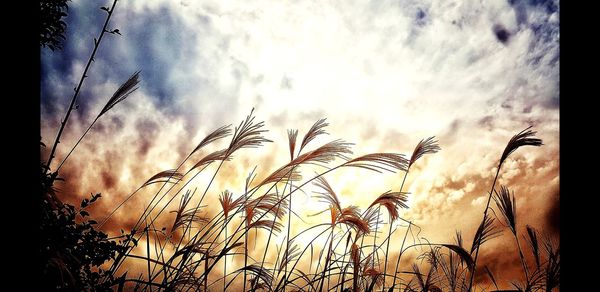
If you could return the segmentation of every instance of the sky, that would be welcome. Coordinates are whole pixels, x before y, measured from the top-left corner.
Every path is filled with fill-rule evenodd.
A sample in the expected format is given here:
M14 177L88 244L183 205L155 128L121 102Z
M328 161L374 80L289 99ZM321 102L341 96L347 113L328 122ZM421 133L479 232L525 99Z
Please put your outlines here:
M409 192L409 207L400 214L423 227L420 236L436 242L451 242L456 230L461 230L467 242L471 240L482 215L500 155L511 136L531 125L545 144L541 147L525 147L516 151L502 167L497 185L505 185L515 192L519 228L523 231L526 223L558 238L559 207L559 1L527 0L495 1L166 1L119 1L108 28L118 28L122 35L107 34L98 51L58 149L55 163L61 160L121 83L137 70L141 70L139 89L101 118L60 171L67 181L60 186L63 200L74 202L99 191L103 196L93 213L102 218L154 173L176 167L204 136L221 125L238 124L253 108L258 121L265 121L269 143L260 148L243 150L225 165L207 198L211 203L225 189L241 195L247 174L256 166L259 178L289 161L286 129L298 129L300 138L319 118L328 118L327 136L316 139L314 146L339 138L352 143L355 156L378 151L410 154L419 140L435 135L442 150L419 160L408 175L404 190ZM44 144L51 145L106 15L99 7L111 5L112 1L74 1L69 2L66 40L62 51L41 50L41 134ZM365 209L378 194L400 188L402 173L377 173L354 169L337 172L326 178L341 197L342 206L353 204ZM487 249L482 248L481 260L509 280L521 274L508 230L502 237L489 241ZM141 193L116 213L106 231L133 224L151 195ZM326 208L308 191L293 198L303 216ZM321 169L307 167L302 173L306 177ZM198 187L205 186L210 176L197 178ZM310 217L306 224L314 224L321 217ZM306 226L295 223L293 233Z

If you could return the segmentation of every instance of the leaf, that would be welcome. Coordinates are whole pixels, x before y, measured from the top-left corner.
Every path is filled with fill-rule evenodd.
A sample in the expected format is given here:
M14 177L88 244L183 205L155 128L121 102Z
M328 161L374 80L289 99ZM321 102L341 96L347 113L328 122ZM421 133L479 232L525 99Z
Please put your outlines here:
M102 194L98 193L94 195L93 195L90 201L90 203L92 203L96 201L96 200L102 196L100 195Z
M494 285L496 288L497 290L498 288L497 283L494 276L493 275L491 271L488 267L487 265L485 266L484 267L486 272L492 281Z
M476 232L471 248L471 254L477 249L484 243L489 240L494 238L500 236L502 232L495 227L493 223L494 223L494 219L486 215L479 226Z
M453 251L460 257L463 262L465 262L470 270L473 271L474 267L475 266L474 261L469 253L463 248L457 245L447 244L445 244L441 245Z
M539 244L536 230L532 227L528 225L526 225L526 227L527 233L529 237L527 238L526 239L529 244L531 250L536 262L536 265L539 269L540 267Z
M87 211L83 210L82 210L79 212L82 217L90 216L89 215L89 213Z
M126 271L123 275L115 280L115 283L118 283L117 291L120 292L122 292L124 287L126 275L127 275L127 273Z

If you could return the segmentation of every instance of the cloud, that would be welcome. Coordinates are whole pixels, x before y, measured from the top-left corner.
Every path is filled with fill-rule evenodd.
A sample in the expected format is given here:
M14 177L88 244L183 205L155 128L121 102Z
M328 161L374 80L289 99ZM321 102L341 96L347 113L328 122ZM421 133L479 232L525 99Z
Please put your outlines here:
M408 175L405 190L409 191L409 208L403 215L420 222L428 239L449 241L456 229L474 233L496 170L497 160L510 137L531 124L546 144L540 148L520 150L506 162L499 181L515 190L523 222L552 231L558 217L559 99L559 38L558 1L393 1L359 2L349 5L335 2L257 1L232 4L220 1L137 1L119 2L109 28L119 28L123 36L106 35L86 79L76 109L66 129L56 158L59 162L120 84L136 70L142 70L140 88L101 119L62 170L68 179L63 188L63 196L72 200L96 191L104 194L97 211L104 215L154 173L176 167L206 134L221 125L236 124L256 106L257 120L265 120L269 132L264 135L276 142L238 154L233 162L224 166L223 180L210 189L217 192L227 188L240 194L246 177L256 164L260 177L287 162L286 129L300 129L300 136L319 118L328 118L328 135L315 142L320 143L339 138L355 143L354 153L395 152L410 154L420 139L436 135L443 151L419 161ZM66 45L62 52L42 51L41 83L42 137L47 146L53 140L105 16L98 4L75 2L70 4ZM364 170L334 172L329 180L341 192L343 202L367 207L376 194L400 187L401 174L374 175ZM116 218L127 224L135 223L136 206L146 206L150 196L136 196ZM313 168L305 168L303 175L310 178ZM225 142L207 150L213 151L225 146ZM210 179L199 176L198 186ZM306 204L307 196L299 196L300 204Z

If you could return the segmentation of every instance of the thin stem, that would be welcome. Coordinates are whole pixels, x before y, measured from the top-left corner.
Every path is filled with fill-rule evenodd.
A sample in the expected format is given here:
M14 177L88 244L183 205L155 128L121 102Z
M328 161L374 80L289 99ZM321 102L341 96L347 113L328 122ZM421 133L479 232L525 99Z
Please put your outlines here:
M360 291L358 289L359 271L359 267L357 266L353 266L353 292L356 292ZM358 252L360 254L360 248ZM360 257L360 255L358 256Z
M519 240L516 232L515 231L514 235L517 245L520 258L523 268L525 276L526 282L530 281L529 280L529 278L528 269L525 260L524 255L523 255Z
M383 283L382 291L385 291L385 284L386 284L385 280L387 273L387 265L389 254L389 244L391 240L392 230L393 226L391 221L390 224L388 234L388 241L386 245L385 260L384 266Z
M156 203L153 207L152 204L167 183L166 181L153 197L148 205L132 229L132 235L137 230L142 221L146 220L149 215L165 196L174 188L176 184L172 184L170 187ZM124 252L119 254L113 263L111 267L111 272L114 273L120 268L123 262L122 260L133 250L129 247L129 243L132 239L127 239L122 245L129 248ZM155 217L151 219L150 225L153 225L156 219L167 207L191 180L192 180L201 172L199 172L193 177L188 181L184 185L167 203L158 213ZM191 157L190 153L181 163L176 169L176 171ZM120 207L136 193L134 192L123 202L118 206ZM165 240L165 246L161 248L161 256L163 250L167 243ZM112 214L117 210L113 210ZM167 180L171 179L172 175Z
M167 203L157 214L152 220L153 223L167 207L184 188L203 170L209 165L207 165L197 173L181 187ZM219 165L217 169L214 173L201 198L194 210L194 214L198 210L201 204L203 199L214 180L224 161L222 160ZM180 245L183 241L187 231L188 231L191 226L191 221L186 227L179 241L175 250L179 250ZM156 202L155 206L157 206L164 197L173 187L173 186ZM183 266L183 261L180 269L177 270L177 273L180 273ZM149 216L154 207L149 210L147 216ZM166 248L166 242L165 245Z
M209 255L208 249L205 253L205 270L208 269L208 265ZM208 273L204 278L204 291L208 291L207 286L208 288Z
M345 165L343 164L336 166L325 171L313 177L302 184L291 192L292 193L300 189L306 185L319 177L323 176ZM235 242L239 241L243 235L244 236L247 232L247 230L245 230L242 235L235 240L234 241L233 236L229 239L225 245L226 246L228 246L232 241ZM274 205L264 212L265 213L261 215L255 220L259 220L261 219L269 213L269 212L276 206ZM288 195L284 195L280 200L278 200L276 204L279 204L289 196L289 193ZM241 228L244 224L243 223L239 225L234 233L237 233ZM216 263L215 261L209 268L210 271L213 268ZM212 245L212 242L210 246L209 244L209 249Z
M151 275L151 263L149 259L151 258L150 249L149 230L147 225L145 230L146 236L146 243L147 261L147 265L148 279L150 279Z
M330 289L330 287L331 271L332 269L330 269L328 270L327 283L327 291L331 290ZM332 237L331 241L329 254L330 256L329 262L331 262L331 256L332 254L335 255L334 251L331 246L332 246L333 240L333 229L332 232ZM342 240L343 240L343 237L339 239ZM343 254L342 257L344 256ZM336 245L337 247L337 244ZM335 263L335 260L334 261Z
M185 183L183 187L168 201L164 207L160 210L155 218L157 218L176 197L187 185L203 170L208 166L205 166L189 180ZM145 213L149 208L153 201L158 195L162 189L166 185L166 181L161 187L161 188L147 207L142 215L142 216L146 215ZM160 245L160 251L159 256L162 256L164 259L164 248L166 248L167 242L166 240L164 245ZM159 200L157 204L166 196L175 185L174 183ZM176 169L176 171L191 157L191 153ZM160 270L153 278L159 275ZM166 273L166 272L163 268L163 272ZM196 190L194 190L193 196ZM151 212L154 208L149 211ZM212 217L211 221L214 219ZM220 217L216 220L220 219Z
M269 232L268 240L267 241L264 252L263 253L263 257L261 263L260 270L262 270L264 266L264 264L266 257L267 253L270 243L273 233L274 232ZM277 219L277 216L273 216L273 219L272 226L275 226L275 223ZM258 285L258 281L256 281L253 286L252 288L253 292L256 288L257 283ZM276 212L274 213L277 214L278 214L280 210L280 204L278 204L278 207ZM277 186L275 184L276 193L278 194ZM274 263L277 264L277 261Z
M335 224L332 224L331 229L331 236L330 234L331 239L329 243L328 252L326 257L324 266L323 267L322 278L320 282L319 291L322 291L323 289L323 285L325 281L325 273L327 270L329 264L330 258L332 251L334 235Z
M116 207L112 210L110 214L105 217L102 222L100 222L97 226L97 228L101 228L116 212L120 207L124 204L135 194L142 188L140 187L137 189L132 193Z
M320 237L327 231L330 229L326 228L313 238L311 240L306 246L297 258L290 271L294 271L297 265L309 246L312 246L314 241ZM288 283L289 282L289 275L288 275L280 281L276 287L273 291L278 291L279 287L280 286L282 282ZM325 223L324 224L320 224L312 227L310 229L314 227L318 227L322 226L327 225L331 228L331 224Z
M289 174L289 178L288 180L290 187L288 211L288 218L286 244L286 248L284 254L285 256L289 256L290 233L291 228L292 210L292 193L293 185L291 180L294 170L296 167L295 165L291 170ZM287 261L284 267L284 273L283 277L286 278L288 273L287 266ZM284 283L283 290L283 292L285 292L286 283ZM284 188L284 194L285 192L285 188ZM276 215L274 219L275 221L276 217ZM286 182L286 186L287 188L287 184ZM266 255L266 250L265 253Z
M142 214L134 226L133 231L137 230L138 227L141 222L146 220L150 213L155 207L150 208L155 200L166 185L173 175L170 175L167 180L163 183L150 202L145 208ZM122 265L122 261L132 250L128 248L125 252L119 254L110 268L113 274ZM135 191L127 197L124 201L120 203L118 207L114 209L111 213L102 223L103 224L124 204L138 191L144 186L141 186ZM175 171L179 170L192 155L194 153L192 152L179 164ZM159 200L159 203L168 193L168 192L174 188L176 184L172 184L171 186ZM131 239L127 239L123 246L128 247L130 240ZM175 197L177 194L175 195L166 205L161 211L165 209ZM161 256L162 256L164 247L161 247ZM165 241L165 246L166 248L167 241ZM151 225L155 222L152 220Z
M412 222L409 222L409 225L405 233L401 246L399 256L398 255L395 271L394 276L393 283L392 287L395 287L396 279L397 279L398 269L400 264L400 260L403 253L403 250L406 239L409 232L412 226ZM399 285L400 287L401 285L401 279L398 280L400 280Z
M292 192L291 194L292 188L292 184L291 180L289 181L290 187L289 201L288 210L288 218L287 235L286 239L287 239L286 245L286 249L284 255L289 256L290 235L291 226L292 214L291 209L292 211ZM287 277L287 262L284 266L284 277ZM286 287L286 283L284 283L283 290L283 292L285 292ZM293 173L293 168L290 174L290 179Z
M156 203L155 205L152 205L160 193L167 184L170 179L174 176L172 174L161 186L152 199L145 208L143 212L138 220L134 226L134 231L138 227L141 222L147 219L147 218L154 209L162 200L177 184L175 183L170 186L170 187ZM192 155L194 153L192 152L179 164L175 171L178 171ZM178 193L166 204L159 214L166 208L175 197ZM194 179L199 173L207 167L207 165L203 168L190 179L190 181ZM179 190L181 191L189 182L189 181ZM125 200L129 200L129 196L128 198Z
M248 249L247 245L248 241L248 228L249 228L248 224L248 220L244 220L246 223L246 229L244 233L245 240L244 241L244 268L247 267L248 253ZM243 286L243 290L241 291L246 291L246 283L247 273L247 269L244 269ZM208 277L208 272L204 272L206 273L205 277ZM245 216L248 216L248 214L245 214ZM247 202L247 197L246 200Z
M227 272L226 274L227 268L226 253L223 257L224 261L223 284L223 291L225 292L226 290L226 280ZM224 234L226 240L227 238L227 224L225 220L224 222Z
M198 210L202 202L210 187L214 181L216 177L224 162L224 160L221 160L218 167L211 178L202 196L194 209L194 215ZM178 244L176 249L178 249L180 246L186 234L190 229L192 224L191 223L187 225L182 236ZM158 216L158 215L154 218L155 220Z
M371 263L372 265L373 270L374 268L374 267L376 259L379 260L378 255L376 248L377 246L376 241L377 239L378 225L381 212L380 211L381 205L378 205L377 208L377 214L375 227L373 239L373 259Z
M481 236L480 236L477 241L477 247L475 257L474 259L473 270L471 274L468 290L469 291L471 291L473 283L475 273L476 269L476 265L480 248L481 248ZM488 198L485 210L484 211L483 222L487 216L487 215L494 188L498 177L501 166L501 163L498 167L490 192Z
M233 214L237 214L238 212L242 211L248 199L252 194L256 192L260 186L257 186L250 190L251 191L246 190L244 194L245 199L244 200ZM206 232L202 236L200 235L206 226L209 226L209 223L199 230L193 237L189 242L197 242L199 235L201 238L207 235L210 237L209 233L210 233L215 225L212 223ZM235 234L245 225L244 220L236 229L233 234ZM233 240L233 236L225 242L225 248ZM266 213L260 216L257 220L259 220L272 210L271 207ZM230 218L226 218L224 219L227 223L231 221L233 217L231 215ZM179 270L182 268L186 261L182 261L178 264L181 266ZM215 261L209 268L210 271L213 268L217 261ZM220 211L218 221L223 215L223 211ZM208 248L209 250L215 242L211 242ZM243 235L239 237L233 242L238 242ZM219 236L223 230L220 230L215 236ZM285 197L278 201L279 205ZM265 193L268 193L273 187L272 187ZM264 198L262 198L257 202L259 203Z
M82 140L99 118L101 116L97 116L84 132L62 161L59 165L56 170L57 173L59 170L69 157Z
M343 289L343 284L347 267L346 265L342 271L342 277L340 278L338 278L338 283L334 288L342 283L341 289L342 287ZM342 257L341 261L343 264L345 256L348 252L349 240L347 240L347 243L345 247L344 252L342 255ZM342 239L347 237L345 236L347 232L350 232L350 227L347 227L348 230L347 231L342 237ZM336 246L337 248L337 245Z
M383 286L382 291L385 291L385 284L386 284L385 280L387 272L387 266L389 251L389 246L391 239L392 226L393 222L391 220L391 216L390 218L390 223L388 235L388 240L386 248L384 269L383 282ZM407 170L404 174L403 180L401 184L400 190L399 191L401 195L402 193L403 187L405 183L407 176L408 172L408 168ZM394 280L393 284L395 285L396 274L394 274ZM404 240L405 239L406 239L406 234L405 236ZM397 272L397 268L396 266L396 270Z
M72 98L68 109L59 129L46 165L46 171L50 171L50 166L54 156L58 143L60 143L60 139L64 129L70 117L70 115L74 107L81 88L86 77L91 64L94 60L94 57L106 31L109 22L115 7L118 0L114 0L111 8L107 12L108 14L97 41L94 42L94 48L81 77L74 94Z

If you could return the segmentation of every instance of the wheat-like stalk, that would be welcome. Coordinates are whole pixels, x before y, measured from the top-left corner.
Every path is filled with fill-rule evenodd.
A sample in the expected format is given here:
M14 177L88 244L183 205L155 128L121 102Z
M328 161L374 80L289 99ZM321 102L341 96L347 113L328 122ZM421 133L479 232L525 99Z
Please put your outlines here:
M481 224L484 225L487 218L487 214L489 209L490 202L494 191L495 186L501 167L504 162L509 156L512 153L522 146L539 146L543 145L542 140L537 138L533 137L537 132L530 130L532 126L530 126L512 137L507 144L501 156L497 167L496 174L493 181L491 188L488 194L488 199L484 210L483 219ZM472 287L475 274L475 271L472 271L470 279L468 289L470 291ZM475 254L474 260L475 264L475 269L478 258L479 248L477 248ZM481 241L473 245L478 247L481 245ZM475 236L480 240L484 237L479 237Z
M319 202L323 202L329 204L332 214L335 212L339 213L342 209L338 196L329 183L325 178L321 176L316 179L313 184L318 187L323 191L315 193L319 194L316 197ZM337 219L337 215L332 215L332 225Z
M454 253L458 255L462 262L464 262L471 271L474 269L474 263L473 258L472 258L470 253L465 250L461 245L446 244L442 244L442 247L443 246L454 252Z
M140 71L137 71L125 82L117 89L113 95L108 101L104 107L83 133L56 169L56 173L67 160L90 130L93 127L100 117L110 110L113 107L117 104L122 101L135 91L139 87L134 87L139 83L139 79L138 81Z
M426 154L431 154L436 153L441 150L437 141L434 136L421 140L414 149L408 164L409 169L419 158Z
M177 183L182 180L183 176L184 175L178 172L174 169L170 169L168 170L162 171L156 174L147 180L142 186L143 187L147 186L151 184L160 183L162 182L167 183Z
M501 186L500 192L494 191L495 195L493 198L505 221L512 233L516 236L517 233L516 228L516 203L513 192L512 197L510 191L506 186Z
M559 286L560 280L560 245L556 246L550 238L546 237L544 240L544 246L546 253L547 257L547 261L545 269L545 275L544 275L546 291L552 291L553 288Z
M293 160L295 155L294 156L295 151L297 138L298 132L298 130L288 130L288 141L290 156L290 160Z
M435 135L422 140L416 145L410 158L407 163L406 168L402 170L405 170L404 175L399 191L401 194L411 166L420 158L427 154L432 154L436 153L441 150L437 140L435 140ZM386 247L386 257L384 265L384 271L383 280L385 286L385 280L387 273L387 268L389 249L389 245L392 240L388 240ZM393 280L392 289L395 287L400 261L401 252L397 260L396 267ZM391 220L388 232L388 238L392 239L391 238L392 234L392 222L395 220ZM403 245L412 224L412 222L409 222L409 227L407 228L404 236ZM377 231L378 227L378 223L375 226L375 233L374 243L376 240ZM379 214L379 207L377 210L377 214Z
M218 128L212 132L207 135L194 149L190 154L190 156L201 149L205 146L215 141L219 140L228 136L232 134L231 133L230 125L226 125L228 126L223 126Z
M394 221L399 218L399 212L400 208L409 208L406 204L407 198L406 193L396 192L387 191L376 198L371 204L368 208L372 208L376 206L382 206L386 209L388 213L391 218L391 221Z
M136 87L139 83L139 75L141 71L136 71L117 89L97 116L99 117L103 115L116 105L127 98L129 95L140 87Z
M231 160L231 156L227 156L227 149L222 149L210 153L205 156L196 162L186 173L187 174L196 169L202 169L207 166L213 163L213 162L222 161L229 161Z
M532 137L537 133L531 130L532 127L530 126L512 137L509 141L504 151L503 152L498 164L498 169L509 156L512 153L522 146L535 146L539 147L539 146L543 145L542 140L538 138Z
M401 171L405 171L408 169L408 165L409 161L402 154L390 153L372 153L355 158L350 160L344 164L344 166L353 167L357 167L366 169L378 172L387 171L392 172Z
M517 233L516 201L513 192L512 197L510 191L506 186L501 186L500 192L495 192L494 199L498 208L503 216L516 241L520 259L522 264L526 282L530 281L529 273L527 264L523 255L519 240Z
M540 261L540 254L539 243L537 234L536 230L532 227L528 225L526 225L527 234L528 236L526 239L530 247L530 248L535 260L537 269L538 268L539 270L541 266Z
M321 119L314 123L313 125L305 135L302 141L300 146L299 151L300 152L313 140L318 136L320 135L327 134L324 129L325 127L329 125L326 121L326 119Z
M175 170L172 169L168 170L162 171L154 175L150 178L143 184L133 192L111 211L99 225L99 227L103 226L116 212L140 190L144 187L156 183L171 183L174 185L178 183L183 177L183 175Z
M229 157L235 152L240 149L247 148L255 148L264 144L262 143L272 142L271 140L267 139L262 136L263 133L267 132L267 130L263 129L264 125L264 122L259 122L255 123L255 118L253 114L254 108L244 121L240 122L239 126L235 127L232 139L228 148L226 152L225 157Z
M386 247L384 268L379 267L378 251L385 243L389 249L393 222L400 219L400 210L407 207L407 194L401 191L410 167L424 155L435 153L440 149L434 136L420 141L409 160L397 153L372 153L349 159L351 144L337 139L307 151L307 145L324 132L325 120L319 120L304 137L298 148L297 130L287 130L290 161L269 174L265 179L254 185L254 171L247 177L244 194L234 200L232 192L224 191L218 198L222 210L211 219L200 216L200 202L196 208L187 208L193 194L188 190L181 198L171 230L185 229L179 245L173 244L175 251L171 258L160 260L161 251L155 250L156 260L146 257L138 257L148 262L148 280L136 279L138 284L165 289L207 289L217 282L227 289L243 274L244 291L247 284L253 290L285 291L286 287L303 291L307 289L321 291L340 288L345 291L344 284L351 280L353 291L398 290L396 282L388 289L384 286L389 254ZM413 271L414 278L406 284L402 283L401 288L407 290L442 291L469 290L469 279L475 272L477 254L482 244L500 235L492 219L486 214L473 239L470 251L464 249L460 232L456 233L456 244L418 243L409 247L428 246L430 250L419 256L431 266L428 271L414 264ZM357 206L342 207L337 193L325 177L330 171L348 167L358 167L378 172L391 171L406 171L399 192L387 191L376 197L363 214ZM317 214L329 211L330 222L314 225L293 237L288 234L281 245L277 244L277 258L274 263L265 261L271 235L281 233L285 228L279 220L292 213L291 195L310 183L318 187L314 198L327 205L327 209ZM180 182L192 170L203 169L212 163L229 161L238 149L258 147L268 140L263 137L263 123L255 123L252 113L233 131L232 140L228 147L203 156L183 175L177 168L160 172L148 179L142 186L158 183ZM558 249L547 242L545 246L549 260L543 261L539 255L539 244L535 230L527 226L528 242L536 260L537 269L527 276L523 283L515 283L515 287L534 290L554 285L560 272ZM518 235L514 195L503 185L493 196L497 206L514 236ZM361 241L380 224L378 214L382 206L389 215L390 232L383 242L373 244L373 253L365 254ZM248 250L248 236L250 231L261 232L258 228L268 232L269 238L265 246L262 261L253 259ZM318 255L316 270L305 272L295 268L309 248L313 259L313 241L322 236L326 237L325 245ZM297 168L304 164L323 165L327 169L295 187L291 183L302 179ZM229 127L221 127L211 133L196 146L190 155L197 153L205 146L230 134ZM302 247L295 243L301 234L322 226L328 227ZM227 255L244 255L244 265L231 273L227 272ZM219 260L223 260L223 276L208 283L210 272ZM236 218L235 214L242 215L240 226L228 237L228 223ZM410 221L397 259L409 248L403 248L407 235L415 225ZM194 236L183 238L191 227L199 230ZM332 168L326 165L337 159L342 159L342 163ZM279 183L286 183L283 194L276 190ZM533 143L516 139L515 145L529 145ZM154 263L161 267L155 274L149 263ZM149 233L144 231L147 241L146 249L149 250ZM242 246L244 250L230 253L232 249ZM346 243L343 254L336 249ZM152 281L161 274L162 283ZM268 185L269 189L261 195L262 187ZM346 273L354 277L346 281ZM331 278L337 285L330 287ZM486 268L488 275L493 278L490 270ZM198 268L201 263L205 269Z
M342 209L338 215L336 220L336 224L344 224L356 230L357 234L366 234L370 232L370 228L368 222L361 217L359 208L356 206L350 206Z
M495 238L501 235L502 232L496 228L494 224L494 219L490 217L485 217L479 226L475 234L471 248L470 253L473 254L478 248L479 250L480 245L486 242L491 239Z
M290 162L289 165L314 164L316 165L329 163L338 158L345 160L349 160L347 156L345 156L353 153L350 149L351 143L344 142L343 140L338 139L325 144L313 150L300 155Z
M88 76L88 71L91 65L94 61L94 58L99 47L107 30L107 27L114 12L114 10L118 0L114 0L111 8L106 8L107 15L103 26L97 39L94 37L94 47L80 78L66 113L53 144L52 148L44 169L45 172L48 172L56 150L63 132L69 120L71 113L75 107L77 99L83 85L84 81ZM79 140L79 142L91 127L90 126ZM70 154L76 146L71 149ZM62 165L66 159L66 157L61 164ZM58 173L58 169L54 173Z
M227 240L227 220L229 216L229 212L234 209L238 207L241 203L241 197L236 200L233 200L233 196L231 192L225 190L219 197L219 201L221 205L223 214L225 219L223 223L224 236ZM226 289L227 267L227 262L226 255L227 254L223 255L224 259L223 280L223 291L227 290Z

